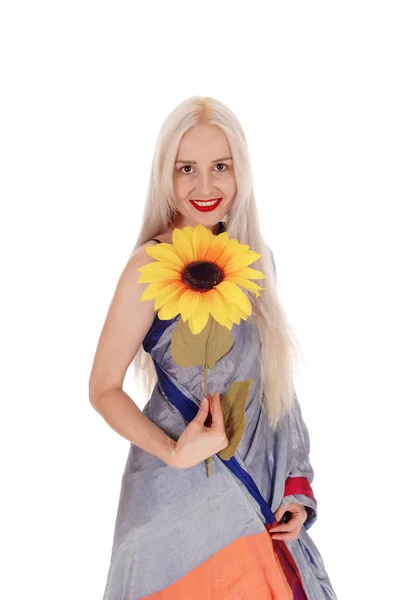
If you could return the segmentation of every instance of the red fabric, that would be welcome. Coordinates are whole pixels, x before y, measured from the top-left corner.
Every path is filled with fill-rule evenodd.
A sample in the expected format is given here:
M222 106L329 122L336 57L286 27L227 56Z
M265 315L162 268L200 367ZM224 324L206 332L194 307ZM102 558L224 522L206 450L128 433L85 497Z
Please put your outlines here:
M303 589L302 582L298 569L293 558L284 541L282 540L273 540L274 551L279 560L281 566L292 591L293 595L293 600L308 600L307 596Z
M284 496L300 494L306 495L314 500L314 502L317 502L310 484L307 478L303 477L290 477L286 479L285 485Z

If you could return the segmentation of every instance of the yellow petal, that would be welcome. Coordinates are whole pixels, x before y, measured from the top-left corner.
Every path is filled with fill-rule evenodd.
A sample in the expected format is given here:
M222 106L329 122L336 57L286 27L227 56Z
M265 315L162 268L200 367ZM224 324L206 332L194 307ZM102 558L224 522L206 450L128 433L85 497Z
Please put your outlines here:
M198 310L200 310L202 293L189 289L186 289L180 300L180 310L182 318L184 322L193 315L195 315Z
M257 298L259 295L258 291L260 290L267 289L267 288L262 287L255 283L247 279L240 277L231 276L227 276L224 281L229 281L233 283L235 283L251 291L254 291Z
M195 260L204 260L211 240L210 236L211 232L202 224L199 224L193 229L192 244Z
M237 304L228 300L227 298L223 297L223 300L226 306L227 313L230 320L234 323L239 324L240 320L242 317L242 311Z
M238 253L229 260L225 265L225 271L229 273L233 272L250 264L259 258L262 255L249 249L242 253Z
M183 262L176 252L173 246L167 247L162 243L155 246L146 246L145 248L148 255L163 262L173 265L180 270L182 270L184 266Z
M181 289L174 297L161 307L158 313L158 318L164 320L168 320L173 318L179 314L179 300L182 294L185 293Z
M191 242L192 240L192 239L194 228L191 226L186 226L182 228L182 230L186 236Z
M145 301L149 300L154 299L159 292L167 285L174 282L172 280L164 280L148 284L142 294L140 301ZM174 281L175 285L179 283Z
M212 262L216 262L218 257L227 244L229 240L229 235L227 231L212 237L206 254L205 260Z
M172 238L175 249L182 261L186 264L194 260L192 245L189 239L186 234L180 228L175 228L172 234Z
M158 318L162 320L169 320L173 318L179 314L178 306L168 304L170 305L165 305L161 307L157 314Z
M231 238L233 239L229 239L227 244L219 255L217 259L217 263L220 267L224 269L225 265L235 256L240 253L241 249L241 245L238 240Z
M173 272L173 277L179 277L181 271L176 266L171 264L157 261L152 261L137 268L137 271L143 274L150 274L155 273L162 270L169 270Z
M246 314L239 306L238 308L241 314L241 319L246 320L248 319L249 315Z
M159 267L151 272L144 272L137 281L143 283L159 282L166 280L176 281L180 281L180 274L177 272L169 269Z
M169 261L165 261L155 260L157 261L152 261L141 266L136 270L142 273L147 273L155 271L160 268L165 269L171 270L179 274L182 272L182 269L177 266Z
M188 320L189 326L193 334L197 334L201 332L207 324L209 317L209 312L207 308L202 308L201 310L196 312L195 316L191 316Z
M208 302L209 310L215 320L222 325L227 326L240 323L242 312L238 305L228 299L221 294L216 287L205 294L207 302Z
M249 316L252 314L252 306L248 298L242 290L234 283L228 281L224 281L216 286L219 292L229 300L236 303L242 310L244 312Z
M213 289L203 295L210 313L217 322L223 325L230 320L227 311L223 296L218 292L217 288L213 288Z
M176 295L180 296L180 291L185 290L185 286L181 283L176 283L174 282L166 286L165 286L163 290L159 291L155 298L154 309L157 310L162 306L169 303L171 299L175 298Z
M260 279L267 278L265 277L267 276L260 271L249 267L245 267L232 272L229 272L229 275L233 276L242 277L253 279Z

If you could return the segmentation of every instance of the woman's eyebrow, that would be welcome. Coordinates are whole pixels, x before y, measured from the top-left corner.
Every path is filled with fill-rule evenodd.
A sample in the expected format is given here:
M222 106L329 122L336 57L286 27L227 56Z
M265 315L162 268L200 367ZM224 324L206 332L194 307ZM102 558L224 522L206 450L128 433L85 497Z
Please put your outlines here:
M175 161L176 163L191 164L195 165L197 164L196 161L184 160L177 160ZM214 162L212 163L220 162L228 160L232 160L232 157L224 157L222 158L217 159L211 162Z

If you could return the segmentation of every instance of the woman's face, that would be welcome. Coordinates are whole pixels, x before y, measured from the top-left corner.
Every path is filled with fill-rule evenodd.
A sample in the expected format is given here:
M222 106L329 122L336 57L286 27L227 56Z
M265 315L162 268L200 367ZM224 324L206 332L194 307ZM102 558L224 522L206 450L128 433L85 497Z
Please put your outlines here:
M221 129L215 126L202 124L193 127L186 132L181 141L175 164L173 181L174 185L174 203L180 214L178 221L179 227L201 223L213 232L217 234L217 224L229 211L235 198L237 189L231 153L227 137Z

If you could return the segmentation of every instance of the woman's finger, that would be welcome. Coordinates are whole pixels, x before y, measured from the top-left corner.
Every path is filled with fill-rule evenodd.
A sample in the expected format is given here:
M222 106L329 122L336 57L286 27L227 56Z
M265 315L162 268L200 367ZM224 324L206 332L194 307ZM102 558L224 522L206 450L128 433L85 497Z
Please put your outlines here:
M298 521L297 519L293 518L287 523L280 524L269 530L270 533L276 532L274 533L289 533L293 531L302 525L302 521Z
M212 416L212 423L214 427L219 428L224 427L224 421L219 392L215 392L210 403L210 409Z
M288 541L292 541L296 539L298 539L300 532L301 528L297 529L296 528L293 532L285 533L271 534L272 539Z
M203 426L208 415L209 409L209 401L207 397L203 397L199 406L198 412L197 413L193 420L198 423L198 424Z

